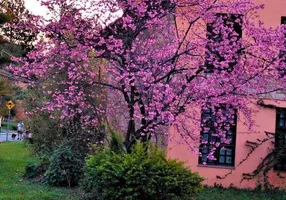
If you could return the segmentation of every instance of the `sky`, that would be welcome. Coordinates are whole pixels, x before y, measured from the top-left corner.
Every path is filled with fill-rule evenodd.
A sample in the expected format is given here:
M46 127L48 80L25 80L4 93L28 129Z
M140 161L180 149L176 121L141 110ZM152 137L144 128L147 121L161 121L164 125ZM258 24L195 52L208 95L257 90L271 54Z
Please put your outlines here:
M46 19L50 19L50 18L47 14L48 9L43 6L41 6L40 0L23 0L25 1L25 5L28 10L32 13L36 15L38 15L42 16ZM114 19L118 18L118 16L122 15L122 12L118 11L120 12L114 13ZM105 19L109 14L110 13L106 12L106 16L104 15L103 14L100 18L106 23Z
M25 0L25 2L26 8L34 14L37 15L46 16L46 12L47 10L45 7L41 6L39 1L37 0Z

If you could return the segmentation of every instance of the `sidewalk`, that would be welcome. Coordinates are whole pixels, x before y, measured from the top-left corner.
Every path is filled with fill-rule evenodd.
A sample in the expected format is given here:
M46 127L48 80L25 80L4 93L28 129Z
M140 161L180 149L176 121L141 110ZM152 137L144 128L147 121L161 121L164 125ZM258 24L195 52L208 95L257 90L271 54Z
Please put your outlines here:
M6 136L7 130L2 128L1 131L0 136L0 140L1 142L6 141ZM12 140L12 135L13 133L17 134L17 131L13 130L9 130L8 139L8 141L19 141L21 140L17 140L17 136L15 140Z

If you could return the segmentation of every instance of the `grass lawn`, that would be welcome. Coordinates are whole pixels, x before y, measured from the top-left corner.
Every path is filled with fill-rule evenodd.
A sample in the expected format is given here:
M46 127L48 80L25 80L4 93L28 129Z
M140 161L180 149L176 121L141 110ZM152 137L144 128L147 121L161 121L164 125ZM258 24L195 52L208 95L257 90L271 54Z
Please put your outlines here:
M0 200L60 200L69 200L73 199L74 200L78 199L75 191L70 189L60 188L55 188L28 182L30 181L23 180L22 176L26 162L30 157L28 147L22 142L2 142L0 145Z
M286 200L286 191L281 191L275 190L267 192L257 191L243 190L239 189L235 189L229 188L231 189L217 188L205 188L203 192L199 194L199 197L195 200Z
M17 124L18 123L14 122L11 121L9 125L9 129L12 130L17 130ZM3 122L2 120L1 127L2 128L7 129L8 125L8 122Z

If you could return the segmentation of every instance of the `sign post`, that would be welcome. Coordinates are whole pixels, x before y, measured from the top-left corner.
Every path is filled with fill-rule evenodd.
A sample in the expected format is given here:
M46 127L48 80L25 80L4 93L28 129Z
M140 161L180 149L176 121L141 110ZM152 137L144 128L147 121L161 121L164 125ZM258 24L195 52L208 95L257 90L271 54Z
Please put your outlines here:
M6 105L6 106L8 109L8 121L7 130L6 137L6 141L8 141L8 137L10 125L11 111L11 110L15 105L12 100L9 100Z

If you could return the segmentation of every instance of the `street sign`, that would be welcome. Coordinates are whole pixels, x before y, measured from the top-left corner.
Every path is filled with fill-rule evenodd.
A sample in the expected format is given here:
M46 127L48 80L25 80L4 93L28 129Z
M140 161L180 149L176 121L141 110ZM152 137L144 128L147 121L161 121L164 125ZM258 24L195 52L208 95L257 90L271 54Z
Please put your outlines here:
M10 110L16 105L11 101L13 100L9 100L6 105L6 107Z

